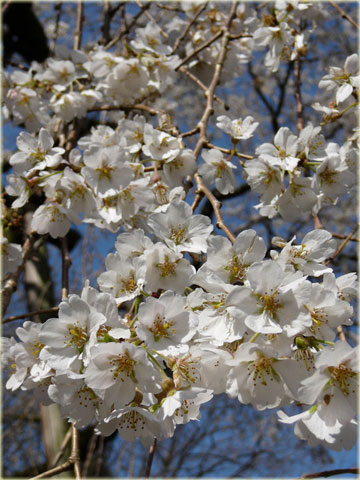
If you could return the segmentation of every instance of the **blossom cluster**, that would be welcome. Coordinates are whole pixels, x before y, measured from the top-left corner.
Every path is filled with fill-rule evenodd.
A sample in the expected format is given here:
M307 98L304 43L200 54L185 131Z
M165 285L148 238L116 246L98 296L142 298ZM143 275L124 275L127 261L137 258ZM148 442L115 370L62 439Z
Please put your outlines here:
M331 268L322 263L335 252L336 243L326 230L315 230L305 235L300 244L274 239L280 250L272 250L267 259L265 241L252 230L241 231L233 244L223 236L213 234L208 216L192 215L190 205L177 199L164 211L150 215L147 230L135 229L118 235L114 252L106 257L106 271L97 278L100 291L86 284L80 295L71 295L60 303L58 318L51 318L43 324L27 321L15 331L20 340L3 338L3 361L11 366L13 372L5 386L10 389L32 389L41 403L59 403L63 415L80 428L93 423L102 435L109 435L117 429L126 441L139 438L146 444L157 438L172 437L176 425L199 419L201 404L223 392L259 410L278 408L297 403L306 407L304 413L289 418L281 409L278 414L283 423L296 423L295 432L311 444L322 443L333 449L350 448L356 440L355 420L358 371L355 349L343 341L335 341L337 326L351 325L352 308L349 302L356 294L356 273L336 278ZM190 264L187 255L202 254L206 259L197 270Z
M56 238L66 236L72 224L88 223L118 234L113 251L105 258L105 270L97 278L98 289L86 281L80 295L72 294L60 303L58 316L42 324L28 321L15 330L18 338L2 338L2 362L12 370L5 388L31 390L42 404L58 403L64 416L79 428L94 425L98 433L107 436L118 430L125 440L140 438L144 444L173 435L177 425L200 419L200 406L222 392L260 410L277 408L280 422L294 424L294 433L312 445L321 443L332 449L351 448L356 440L356 397L358 378L357 350L335 336L339 327L352 325L353 308L350 303L357 293L357 274L336 275L328 264L338 245L326 229L309 231L300 242L275 237L272 244L278 248L268 252L264 240L253 230L242 230L233 242L215 232L209 216L195 214L189 203L190 178L199 175L206 186L226 195L234 193L240 174L261 199L256 207L261 215L271 218L278 214L286 221L294 221L304 214L317 214L323 205L334 204L355 186L357 155L354 136L342 145L326 141L320 126L309 123L296 135L287 127L279 128L272 143L262 143L251 156L238 154L238 143L253 138L260 123L252 116L218 115L215 126L231 138L231 151L206 142L200 152L187 148L186 140L168 114L159 115L159 126L134 111L154 111L147 105L173 87L182 61L172 41L183 30L189 19L198 14L196 28L190 29L182 47L186 57L207 42L185 67L205 79L218 63L221 43L210 39L222 34L227 17L222 9L207 8L199 14L200 2L179 2L185 16L159 26L153 21L135 29L126 46L126 53L116 54L106 47L90 45L80 51L57 46L53 57L40 64L33 61L29 71L16 70L4 74L4 115L15 124L26 127L17 137L17 151L8 159L13 172L7 176L5 190L12 199L11 210L21 209L36 200L29 230ZM306 55L308 39L317 16L325 15L317 4L277 0L270 16L258 14L245 2L237 6L220 80L231 82L258 49L266 48L265 68L276 73L282 61L295 61ZM351 97L358 98L358 55L348 56L343 68L333 67L318 85L336 96L331 108L313 104L331 122L353 108ZM23 262L22 246L2 241L3 273L7 279ZM98 124L76 138L77 120L98 111L111 112L111 124ZM290 417L283 409L291 405L303 408L303 412Z

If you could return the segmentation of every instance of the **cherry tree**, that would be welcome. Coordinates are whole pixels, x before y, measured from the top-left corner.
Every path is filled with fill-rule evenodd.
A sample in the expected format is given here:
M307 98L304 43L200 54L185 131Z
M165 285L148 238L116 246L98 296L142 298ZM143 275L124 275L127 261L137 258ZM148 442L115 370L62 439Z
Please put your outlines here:
M14 131L17 127L16 146L7 158L2 206L4 222L2 241L2 308L5 326L18 325L2 337L2 364L8 371L5 389L26 391L45 408L56 408L71 426L54 458L36 478L46 478L73 468L76 479L87 475L90 460L80 461L79 432L92 427L95 441L118 433L126 443L139 439L149 452L145 473L148 478L157 446L172 437L179 426L199 420L204 406L224 394L234 403L251 406L258 415L273 411L278 423L288 425L302 442L336 451L353 448L357 438L358 357L353 330L357 284L353 248L357 241L354 213L359 136L356 121L358 104L359 64L354 41L359 27L340 4L277 0L273 3L183 1L164 3L119 2L89 5L76 3L76 17L64 23L66 4L55 4L56 16L48 18L50 5L36 5L50 41L49 54L25 64L10 58L3 73L3 116ZM47 252L56 245L61 257L61 287L45 305L25 287L29 312L5 316L23 282L39 282L39 263L48 271ZM77 287L71 277L81 254L85 258L88 232L96 233L103 263L99 271L84 268ZM336 13L342 32L349 32L347 44L337 37L334 45L326 46L327 26ZM95 31L93 8L101 15L100 31ZM58 464L68 443L72 445L68 457Z

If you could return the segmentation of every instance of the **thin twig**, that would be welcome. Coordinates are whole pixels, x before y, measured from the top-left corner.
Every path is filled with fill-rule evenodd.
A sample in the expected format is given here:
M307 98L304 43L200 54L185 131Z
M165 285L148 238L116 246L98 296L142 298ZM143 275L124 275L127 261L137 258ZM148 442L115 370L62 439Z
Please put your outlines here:
M75 425L72 425L72 443L70 460L71 460L74 466L75 480L81 480L80 465L79 444L79 434L78 430Z
M102 44L108 44L111 39L111 32L110 34L111 27L111 23L114 16L119 9L121 5L120 1L117 6L111 7L111 3L109 0L105 0L104 3L104 7L103 22L101 27L102 37L103 37L101 41Z
M152 464L155 451L157 442L157 440L155 437L154 440L153 445L150 446L149 451L146 469L145 474L145 479L149 479L150 475L151 469Z
M62 6L62 2L56 2L54 8L56 10L55 25L54 37L52 39L50 50L53 51L54 51L56 44L58 33L59 26L61 15Z
M219 38L223 35L224 32L225 31L221 30L215 34L212 38L205 42L192 52L183 59L180 64L176 66L174 70L176 71L178 70L192 58L206 48L216 41Z
M94 430L87 448L86 457L83 466L83 478L87 477L91 462L91 461L93 457L96 446L98 435L97 436Z
M349 21L352 25L360 31L360 28L358 24L341 8L335 1L331 0L329 0L329 3L340 13L342 17Z
M191 72L188 69L184 64L183 66L179 68L179 72L180 71L193 81L203 90L204 94L207 90L207 89L206 85L202 83L200 79L197 77ZM214 94L214 100L216 101L220 104L226 109L224 110L229 110L230 108L229 106L225 104L223 100L221 100L218 96Z
M31 256L32 252L32 248L34 244L35 240L35 236L29 235L25 241L23 247L23 262L11 276L7 281L5 285L1 291L2 305L2 315L4 315L8 307L13 293L17 288L18 281L21 274L23 270L26 260Z
M82 29L84 17L84 2L80 0L77 4L77 10L76 27L74 37L74 50L79 50L81 46L82 33Z
M182 33L176 40L173 47L171 54L172 55L175 53L183 39L186 37L190 30L193 25L201 14L206 8L207 6L207 2L200 7L200 8L188 24L184 31Z
M97 457L94 474L94 477L99 477L100 475L102 465L103 461L104 445L104 437L100 435L97 452Z
M254 156L243 154L239 152L235 151L235 152L230 149L225 149L227 148L220 147L209 142L206 142L206 147L216 149L224 153L229 155L232 154L240 158L242 158L250 160L255 158Z
M169 36L160 26L156 21L152 14L146 10L144 13L150 21L156 24L159 29L160 34L166 39L170 38L169 37ZM134 4L135 3L140 9L142 7L139 1L135 0ZM150 0L149 4L153 3Z
M337 469L324 471L305 475L299 478L304 479L308 479L313 478L328 477L336 475L347 474L355 474L355 475L359 474L359 469L357 468L347 468L343 469Z
M138 110L142 110L147 112L151 115L158 115L162 113L162 112L146 105L144 104L138 103L128 107L130 106L125 106L121 105L117 106L109 105L95 106L88 110L89 112L102 111L112 111L123 110L125 111L137 109Z
M22 314L9 317L3 320L3 324L17 320L24 318L32 317L34 316L51 313L55 313L59 311L59 307L52 307L52 308L40 310L24 313Z
M295 94L294 92L296 102L297 122L297 127L299 131L303 130L304 126L303 107L302 99L301 94L301 66L300 59L296 59L294 62L294 82Z
M237 2L233 2L224 28L220 46L220 50L209 87L205 90L205 96L207 100L204 112L199 123L199 127L200 135L194 150L194 154L197 159L202 149L208 143L207 134L207 128L210 117L213 112L214 92L220 80L220 77L226 55L227 48L229 41L231 24L235 15ZM197 184L196 194L198 196L192 205L196 207L196 202L198 202L201 194L201 191L207 197L214 211L217 222L217 227L222 229L229 239L234 242L236 237L234 235L226 225L220 212L221 204L205 184L199 174L195 173L194 178Z
M225 223L222 216L220 211L221 207L221 202L218 200L216 198L209 189L204 183L202 179L198 173L194 174L195 181L196 179L197 187L196 194L200 194L201 191L208 199L214 211L217 222L216 226L223 230L233 244L236 238L234 234L230 230Z
M353 236L357 231L359 227L359 225L357 225L352 231L352 232L348 234L345 238L340 244L333 255L328 259L326 260L325 265L326 265L333 261L343 250L349 242Z
M105 50L109 49L119 41L125 36L129 33L130 29L134 26L140 16L151 6L151 2L147 3L141 7L140 11L135 15L128 26L125 26L125 29L121 29L123 30L112 40L104 47Z
M180 133L180 137L184 137L191 136L199 132L199 127L197 124L197 126L190 130L181 134Z
M344 239L348 237L345 235L340 234L332 232L330 232L332 236L339 239ZM359 238L355 237L351 237L350 240L351 241L358 242L360 241Z
M36 476L31 478L30 480L35 480L43 478L46 478L57 475L62 472L69 470L72 468L72 462L69 458L66 462L59 466L48 470Z
M67 432L61 444L60 448L50 465L51 468L55 467L58 462L63 454L66 447L72 437L72 427L70 427Z
M69 269L71 265L71 259L69 253L67 237L66 236L61 239L62 268L62 297L63 299L67 297L69 293Z
M254 36L251 34L246 34L242 33L240 34L230 35L230 38L229 36L230 41L231 41L242 38L251 38Z

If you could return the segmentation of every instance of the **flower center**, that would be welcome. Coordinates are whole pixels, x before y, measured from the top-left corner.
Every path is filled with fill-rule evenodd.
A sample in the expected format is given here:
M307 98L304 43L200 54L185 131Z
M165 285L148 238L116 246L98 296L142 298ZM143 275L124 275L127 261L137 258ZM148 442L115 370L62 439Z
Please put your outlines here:
M153 333L155 342L159 341L162 338L169 338L171 334L175 334L176 332L174 328L170 328L174 326L174 322L170 320L165 321L165 317L163 317L159 314L157 314L154 320L153 325L149 330Z
M132 359L127 350L125 353L114 357L110 362L111 366L110 372L113 373L113 378L116 379L121 374L131 378L133 380L135 379L134 368L136 361ZM123 383L124 379L120 378Z
M70 346L74 345L81 351L88 340L89 338L87 332L77 325L72 325L68 327L68 329L70 336L70 340L69 338L68 345Z
M278 309L282 307L281 303L276 298L276 296L277 292L275 292L270 295L266 293L264 294L266 295L259 296L259 299L262 305L261 312L261 313L265 312L270 315L273 319L276 319L276 317Z
M178 225L177 227L171 226L170 229L170 239L173 240L176 245L178 245L183 242L182 241L186 239L186 230L184 226L182 225Z
M339 387L344 395L349 395L350 391L351 384L350 379L359 375L344 364L341 364L337 367L327 367L331 375L331 381L332 385ZM350 392L355 393L355 385L352 385L353 389Z
M168 256L165 256L165 262L163 263L159 263L155 265L160 271L160 273L161 277L172 276L176 275L176 263L178 262L170 262Z
M260 379L260 383L265 386L268 384L266 380L274 381L272 380L280 381L280 377L275 370L272 365L275 360L274 358L270 358L266 357L260 353L258 353L258 359L253 362L249 362L248 370L249 372L253 371L253 378L254 386L256 386L258 379Z
M247 268L247 265L245 265L240 261L239 256L235 255L233 255L231 260L229 264L224 267L225 271L229 272L229 283L233 283L236 281L243 281L244 279Z

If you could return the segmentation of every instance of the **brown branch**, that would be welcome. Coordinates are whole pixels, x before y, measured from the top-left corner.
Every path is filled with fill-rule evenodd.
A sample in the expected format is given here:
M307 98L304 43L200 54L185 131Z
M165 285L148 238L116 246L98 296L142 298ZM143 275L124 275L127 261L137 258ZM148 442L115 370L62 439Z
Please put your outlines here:
M54 51L56 44L58 34L58 30L61 16L62 4L61 0L60 2L56 2L54 9L56 10L55 25L55 29L54 36L52 39L50 50L53 51Z
M178 70L192 58L213 43L224 34L224 30L221 30L215 34L212 38L205 42L192 52L184 58L181 62L174 70L176 71Z
M344 239L348 237L346 235L338 234L339 233L329 232L331 233L333 237L341 239ZM351 237L350 240L351 241L358 242L360 241L359 239L355 237Z
M85 478L87 477L91 462L92 459L95 451L98 435L93 431L90 441L87 448L86 456L83 467L83 477Z
M154 438L153 446L152 444L149 449L149 453L147 463L145 474L145 479L149 479L150 475L151 469L152 464L155 451L157 442L157 440L158 439Z
M78 429L74 426L76 425L72 425L72 442L71 455L69 459L73 464L74 466L75 480L81 480L80 465L79 442L79 434Z
M114 111L121 110L128 111L132 109L136 109L145 111L149 113L151 115L157 115L163 113L159 111L144 104L139 103L133 105L129 107L130 106L117 105L119 106L113 105L105 105L92 107L92 108L88 110L89 112L102 111Z
M356 28L360 31L360 27L359 26L343 9L334 1L333 0L329 0L329 2L341 15L344 18L348 21Z
M209 142L206 142L206 147L216 149L226 154L231 155L231 154L237 156L237 157L246 159L250 160L255 158L254 156L243 154L236 151L217 146Z
M68 296L69 292L69 269L71 265L71 259L69 254L67 238L66 236L61 239L62 268L62 299L66 298Z
M230 42L231 41L242 38L251 38L254 36L250 34L246 34L242 33L240 34L230 35L229 40L230 38Z
M186 37L190 30L193 25L201 14L206 8L207 6L207 1L206 3L202 5L198 11L191 20L188 24L184 31L182 33L176 40L173 47L171 54L172 55L175 53L183 39Z
M77 10L76 27L74 37L74 50L79 50L81 46L82 32L83 23L84 17L84 5L83 1L79 0L77 4Z
M151 2L147 3L141 7L140 11L134 16L129 25L124 28L117 36L104 47L105 50L109 49L119 41L125 36L129 33L130 29L134 26L140 16L151 6Z
M180 133L180 137L184 137L191 136L199 132L199 127L197 124L197 126L190 130L181 134Z
M23 247L23 262L11 276L7 281L5 285L1 291L2 305L2 315L4 315L9 305L13 292L17 289L17 285L21 274L23 270L26 260L30 257L32 253L32 249L35 241L35 236L29 235L25 241Z
M348 234L340 244L333 255L323 263L326 265L327 265L335 259L343 250L349 242L353 236L357 231L359 227L359 225L357 225L353 230L352 232Z
M71 455L67 461L61 465L50 469L32 478L31 480L35 480L43 478L46 478L57 475L62 472L70 470L73 466L76 480L81 480L80 470L79 449L79 442L78 431L73 424L70 430L72 441ZM67 438L68 433L64 439L63 444Z
M359 474L359 469L357 468L347 468L343 469L337 469L324 471L305 475L299 478L303 479L308 479L313 478L328 477L336 475L347 474Z
M62 472L69 470L72 468L72 462L69 458L66 462L59 466L48 470L36 476L31 478L30 480L35 480L43 478L47 478L52 476L57 475Z
M60 307L52 307L52 308L40 310L24 313L22 314L9 317L3 320L3 324L14 321L19 319L31 317L39 315L58 312L59 308Z
M217 221L216 226L223 230L233 244L236 238L236 237L227 226L224 221L220 211L221 207L221 202L218 200L204 183L202 179L197 172L194 176L197 184L196 195L200 195L201 193L205 195L209 201L213 209Z
M114 16L119 9L122 5L120 2L116 5L113 7L111 7L111 3L109 0L105 0L104 3L104 7L103 22L101 27L102 37L101 44L106 44L111 40L111 36L110 32L111 28L111 23Z
M104 445L104 437L102 436L100 436L99 441L97 452L97 457L94 474L94 477L100 477L100 474L103 461Z
M294 62L294 81L296 106L297 120L297 127L300 132L304 127L303 106L301 94L301 66L300 59L296 59Z
M72 427L70 427L67 432L60 446L60 448L50 465L51 468L55 467L58 462L63 454L66 447L70 440L72 436Z
M209 86L204 93L207 100L205 109L201 119L198 125L199 127L200 135L193 153L197 159L202 149L208 143L207 134L207 128L210 116L213 112L214 92L220 80L221 73L225 59L230 36L230 29L232 21L235 16L237 2L233 2L225 26L222 30L223 33L220 45L220 51L214 70L213 76ZM214 211L217 222L217 227L222 229L229 239L234 242L236 237L234 235L226 225L220 212L221 204L209 189L204 183L200 175L197 172L194 177L197 184L196 195L193 207L196 207L201 198L200 195L203 194L207 197Z
M188 70L186 66L183 66L178 69L193 81L203 90L205 97L206 97L207 88L206 85L201 82L201 80ZM224 110L230 110L229 106L224 103L221 99L214 94L214 100L218 102L220 104L226 109Z

